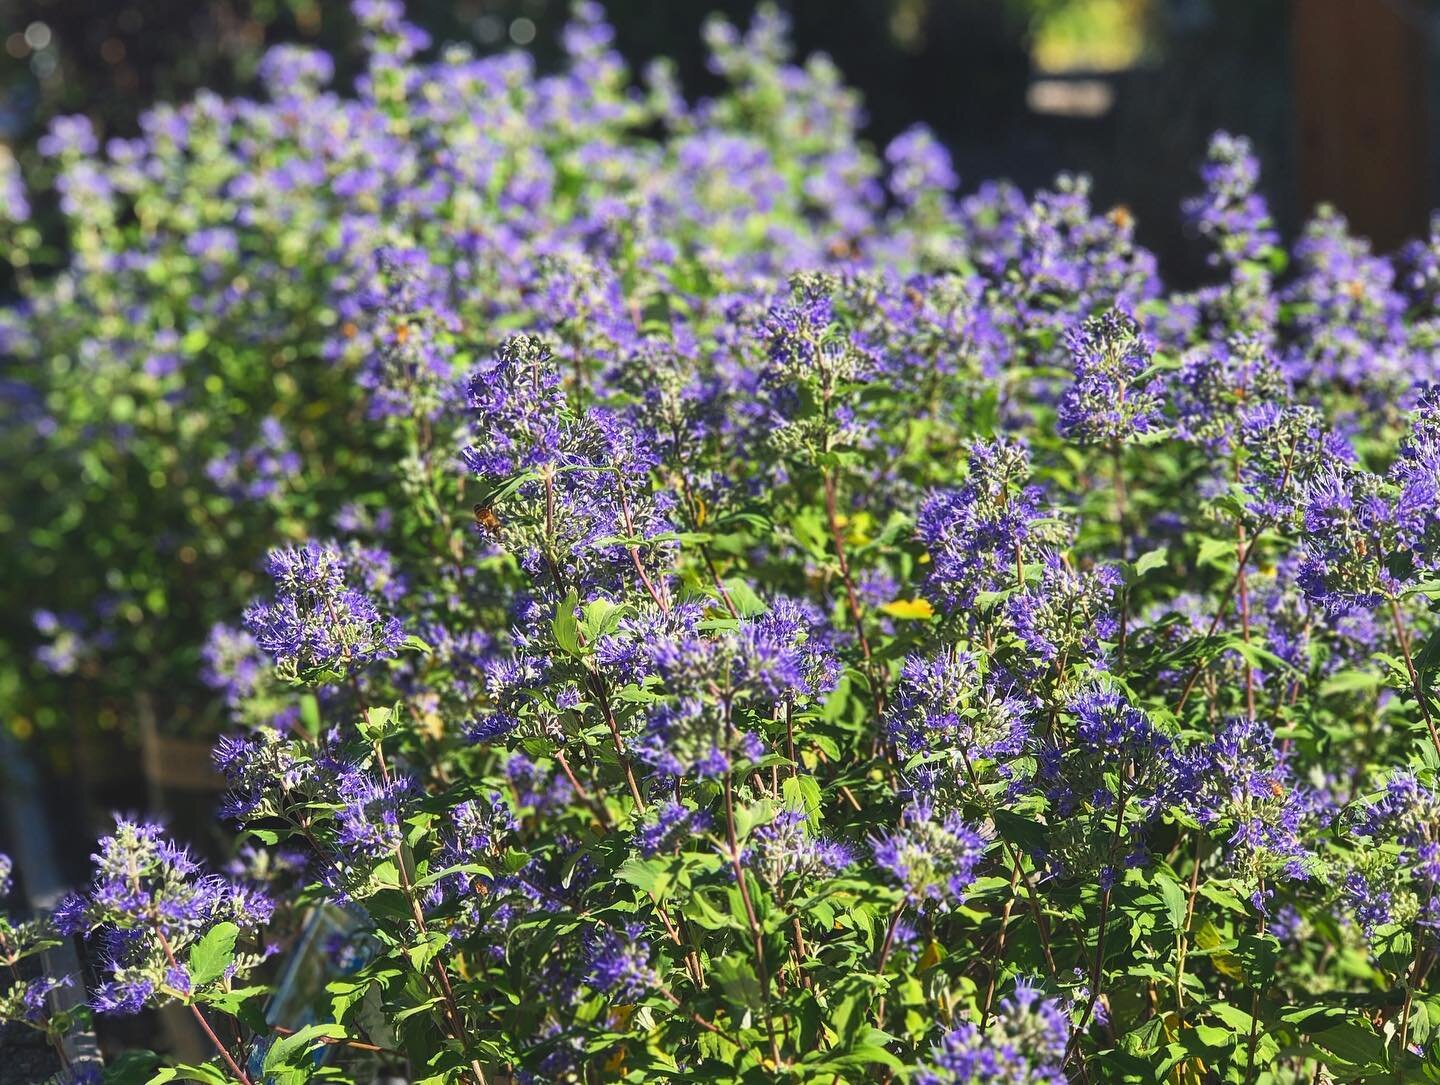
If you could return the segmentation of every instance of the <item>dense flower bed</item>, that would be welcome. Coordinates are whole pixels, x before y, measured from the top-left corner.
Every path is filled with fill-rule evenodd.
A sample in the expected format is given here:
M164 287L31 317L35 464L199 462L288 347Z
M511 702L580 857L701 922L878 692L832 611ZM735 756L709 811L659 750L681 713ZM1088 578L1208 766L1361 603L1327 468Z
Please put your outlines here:
M269 103L204 99L150 116L144 138L106 149L77 121L51 135L75 256L2 321L34 398L17 434L65 510L116 493L175 520L131 516L69 587L91 610L42 616L48 665L116 684L190 665L223 695L235 732L216 747L241 845L231 868L213 875L155 826L123 820L98 848L95 881L52 919L91 946L90 1006L106 1015L183 1002L214 1041L215 1059L155 1080L366 1080L388 1065L418 1081L989 1082L1440 1080L1433 1030L1440 837L1433 617L1440 532L1440 237L1382 259L1322 210L1288 255L1270 224L1247 143L1217 135L1185 215L1212 255L1215 283L1190 293L1166 290L1123 209L1096 213L1078 177L1029 198L1001 183L962 196L944 150L917 128L874 157L855 137L859 107L824 60L792 65L775 15L709 32L725 95L688 105L660 67L631 89L593 8L578 9L565 73L537 78L524 57L416 59L427 43L388 0L360 0L372 61L354 99L326 91L327 58L284 48L268 58ZM348 917L325 946L332 981L303 1016L263 1010L299 924L330 901ZM195 615L221 612L262 532L273 536L258 598L214 627L199 662L178 649ZM50 976L0 994L0 1012L60 1035L44 1006ZM36 578L63 571L69 513L37 524ZM19 961L54 931L0 925L0 953ZM157 493L117 491L121 463Z

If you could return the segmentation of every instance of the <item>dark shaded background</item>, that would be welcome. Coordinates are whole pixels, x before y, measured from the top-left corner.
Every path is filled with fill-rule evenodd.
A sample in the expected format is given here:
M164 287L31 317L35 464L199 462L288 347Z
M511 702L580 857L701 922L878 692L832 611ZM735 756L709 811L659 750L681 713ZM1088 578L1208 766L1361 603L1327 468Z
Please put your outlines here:
M1123 202L1140 218L1142 238L1159 252L1173 279L1197 274L1196 254L1179 232L1176 202L1195 186L1193 170L1210 132L1219 126L1251 135L1260 150L1272 203L1289 233L1316 199L1332 199L1384 248L1423 230L1437 194L1431 101L1437 57L1436 0L1111 0L1142 26L1145 49L1127 70L1099 73L1114 95L1113 106L1096 118L1032 112L1025 99L1032 80L1044 76L1030 59L1037 28L1079 8L1082 23L1095 0L784 0L800 52L827 51L869 103L871 137L880 144L914 120L928 121L952 149L967 186L1002 174L1033 188L1062 168L1091 172L1101 204ZM49 115L83 110L112 134L129 134L147 102L185 97L198 87L244 92L265 47L277 41L307 41L335 52L343 80L359 62L345 0L0 0L0 140L26 157ZM704 93L711 84L700 40L700 24L712 9L744 20L755 0L605 0L623 53L635 66L658 54L677 58L688 93ZM409 15L441 40L469 40L482 49L506 48L517 39L552 60L566 0L410 0ZM1095 73L1069 72L1059 77L1070 81Z

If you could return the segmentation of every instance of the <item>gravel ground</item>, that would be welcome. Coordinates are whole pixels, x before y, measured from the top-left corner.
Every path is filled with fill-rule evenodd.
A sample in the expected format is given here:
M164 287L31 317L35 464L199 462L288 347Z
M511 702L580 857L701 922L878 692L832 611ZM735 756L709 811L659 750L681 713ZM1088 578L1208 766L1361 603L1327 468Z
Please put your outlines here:
M58 1057L38 1032L20 1025L0 1023L0 1085L39 1085L61 1069Z

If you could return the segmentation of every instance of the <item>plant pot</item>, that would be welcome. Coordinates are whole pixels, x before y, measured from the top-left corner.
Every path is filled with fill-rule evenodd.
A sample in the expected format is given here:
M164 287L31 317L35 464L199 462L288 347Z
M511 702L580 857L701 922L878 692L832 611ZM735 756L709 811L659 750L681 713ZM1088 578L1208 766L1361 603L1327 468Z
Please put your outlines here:
M141 740L142 768L150 793L152 806L157 809L164 809L163 793L169 790L212 794L223 790L226 782L214 767L211 743L207 740L167 735L160 733L153 703L147 694L141 693L136 696L136 712Z

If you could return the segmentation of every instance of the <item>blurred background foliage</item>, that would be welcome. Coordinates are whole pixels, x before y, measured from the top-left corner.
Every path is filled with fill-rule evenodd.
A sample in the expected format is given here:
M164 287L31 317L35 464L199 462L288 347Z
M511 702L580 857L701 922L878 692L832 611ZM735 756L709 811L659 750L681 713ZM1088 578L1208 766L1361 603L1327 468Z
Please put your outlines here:
M1428 208L1438 204L1434 163L1440 142L1430 138L1438 0L846 0L784 0L799 50L828 52L868 102L871 135L880 144L917 119L925 121L943 137L969 183L1004 175L1029 188L1047 182L1061 168L1091 173L1100 201L1124 202L1140 221L1140 239L1158 251L1172 278L1184 280L1201 271L1172 214L1211 131L1222 127L1244 132L1256 142L1281 226L1293 230L1317 199L1330 199L1386 248L1424 229ZM346 0L0 0L0 144L24 157L52 115L84 111L109 135L131 135L139 112L151 101L181 99L203 86L226 94L248 90L265 47L284 40L319 45L336 55L341 80L354 73L359 54ZM743 21L755 0L605 0L624 55L637 67L655 55L675 57L689 93L705 93L714 83L704 64L699 27L712 10ZM520 45L553 58L567 0L410 0L410 16L440 40L465 40L487 50ZM1355 100L1354 133L1343 134L1344 110L1315 89L1329 80ZM1424 98L1413 117L1384 106L1387 85L1395 95ZM1377 186L1341 178L1346 168L1390 177ZM1305 131L1307 115L1327 132Z
M1092 173L1100 201L1125 202L1141 221L1141 239L1159 251L1174 277L1199 271L1172 214L1210 132L1221 126L1243 131L1257 141L1282 223L1292 228L1304 212L1296 176L1297 133L1291 48L1299 9L1284 0L800 0L785 0L800 50L828 52L867 99L873 137L881 143L916 119L927 121L947 142L969 184L1003 174L1028 187L1045 183L1061 168ZM204 86L225 93L247 90L265 47L281 40L321 45L336 55L342 80L353 72L359 55L345 0L0 0L0 142L24 157L52 115L85 111L110 135L130 135L140 110L151 101L179 99ZM712 9L743 19L754 0L606 0L624 54L636 66L659 54L676 58L689 93L703 93L712 85L700 44L699 25ZM566 0L410 0L410 16L442 40L467 40L489 50L519 45L553 57ZM1403 0L1303 0L1312 9L1361 8L1411 27L1418 39L1433 40L1434 9ZM1428 169L1430 140L1415 133L1417 153Z

